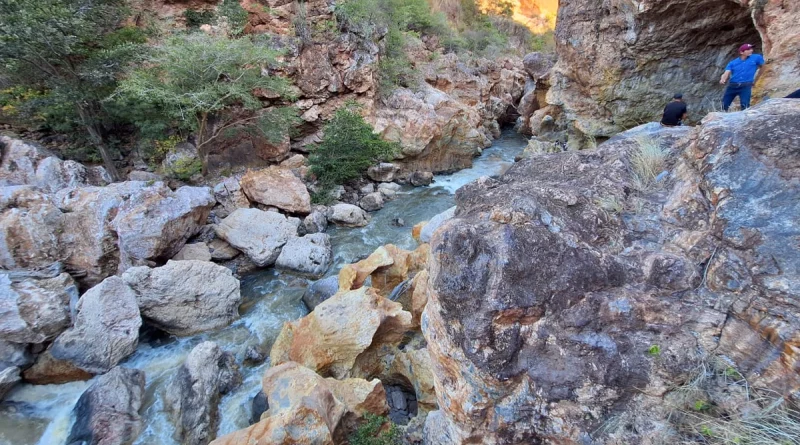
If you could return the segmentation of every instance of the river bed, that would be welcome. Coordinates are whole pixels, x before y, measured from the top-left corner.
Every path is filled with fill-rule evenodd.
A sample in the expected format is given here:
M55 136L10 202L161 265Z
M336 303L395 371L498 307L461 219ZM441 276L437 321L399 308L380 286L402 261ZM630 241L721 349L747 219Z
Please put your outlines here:
M284 322L302 317L308 312L301 298L311 280L271 269L245 276L240 283L244 302L240 308L241 318L225 329L184 338L143 334L136 352L120 365L143 370L146 375L146 392L141 413L146 427L134 445L179 445L172 436L174 430L164 410L163 395L171 377L196 345L204 341L214 341L223 349L234 354L239 364L243 363L248 346L268 353ZM473 167L453 174L436 176L432 186L419 188L403 187L394 200L387 202L383 209L372 214L372 219L367 226L357 229L330 227L327 232L331 236L335 262L326 275L335 275L342 265L356 261L368 255L378 247L390 243L409 250L416 249L417 243L411 236L411 227L453 206L455 190L482 176L495 176L504 172L527 143L526 139L511 130L505 130L499 138L475 160ZM0 405L0 445L60 445L65 443L73 422L72 407L92 381L54 385L17 385ZM251 415L251 401L260 388L261 377L268 366L268 361L256 366L242 365L243 384L222 399L219 407L220 419L217 437L248 426ZM401 228L393 222L399 217L405 222Z

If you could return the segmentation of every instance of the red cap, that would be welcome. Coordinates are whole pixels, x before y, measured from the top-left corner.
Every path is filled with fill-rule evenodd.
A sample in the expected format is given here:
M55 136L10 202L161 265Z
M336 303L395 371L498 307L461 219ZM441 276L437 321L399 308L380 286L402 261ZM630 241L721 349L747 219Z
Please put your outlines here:
M753 49L753 45L749 44L744 44L739 47L739 51L740 53L745 51Z

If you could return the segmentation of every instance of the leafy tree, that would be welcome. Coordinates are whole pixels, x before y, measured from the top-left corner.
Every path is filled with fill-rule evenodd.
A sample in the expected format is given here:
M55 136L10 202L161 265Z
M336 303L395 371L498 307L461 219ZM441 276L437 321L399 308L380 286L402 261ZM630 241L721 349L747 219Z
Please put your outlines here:
M336 111L333 117L323 128L324 135L322 140L310 155L309 160L310 170L317 178L320 190L315 197L317 202L323 202L328 199L328 194L334 186L361 177L368 167L378 162L391 159L399 152L399 144L383 140L380 136L374 133L372 127L349 105Z
M148 63L134 70L120 83L117 94L119 100L143 103L152 109L159 110L160 116L169 120L178 129L195 133L196 146L203 165L202 173L207 174L210 143L228 135L236 128L244 127L249 131L256 131L275 142L285 135L292 120L292 109L287 107L262 110L263 104L256 95L257 91L274 93L275 97L291 98L289 82L284 78L264 73L267 67L276 63L277 52L268 48L265 43L246 37L235 39L198 33L173 36L157 47ZM153 125L146 119L136 123L141 126Z
M99 151L108 172L115 179L119 178L108 146L107 137L114 118L101 100L114 89L117 75L125 63L141 52L136 47L145 40L144 34L133 28L119 28L126 15L124 0L0 0L0 71L12 84L39 92L34 98L22 104L31 120L38 118L57 130L70 131L82 128L88 138Z

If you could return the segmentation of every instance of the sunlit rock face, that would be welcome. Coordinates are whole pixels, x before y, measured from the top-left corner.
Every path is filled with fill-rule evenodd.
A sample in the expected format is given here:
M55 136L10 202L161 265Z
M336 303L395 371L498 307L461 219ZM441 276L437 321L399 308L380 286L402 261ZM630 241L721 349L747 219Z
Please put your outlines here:
M795 221L798 216L800 135L800 101L776 99L742 112L711 114L700 128L665 128L649 123L618 135L595 150L536 155L517 163L501 178L483 178L458 190L456 214L432 235L428 302L421 320L431 358L439 410L428 416L425 428L426 443L468 444L564 443L652 443L671 427L663 396L695 372L699 361L711 356L722 358L757 387L765 387L791 399L800 388L796 342L800 323L797 288L800 271ZM631 160L640 148L651 143L667 153L657 181L645 187ZM600 428L614 418L624 428Z
M587 135L605 137L659 117L665 103L677 92L682 92L689 105L690 117L697 122L707 112L720 108L722 89L718 82L726 64L738 55L737 48L744 43L750 43L768 60L756 88L756 96L781 97L797 88L796 81L800 68L796 55L800 47L800 38L794 29L800 18L800 3L775 0L756 1L740 0L648 0L633 2L618 0L599 2L584 0L563 0L560 5L556 33L558 61L554 70L547 102L560 107L578 139Z

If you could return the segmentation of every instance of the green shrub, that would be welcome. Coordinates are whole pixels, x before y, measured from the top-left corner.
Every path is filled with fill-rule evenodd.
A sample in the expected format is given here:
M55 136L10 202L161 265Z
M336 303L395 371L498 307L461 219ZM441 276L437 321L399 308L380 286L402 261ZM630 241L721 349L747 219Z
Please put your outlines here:
M313 150L309 158L310 171L317 177L319 189L315 196L317 202L324 202L333 187L362 176L368 167L376 163L392 159L399 151L399 144L383 140L380 136L374 133L372 127L350 106L337 110L333 117L325 126L323 130L324 134L322 141Z
M400 445L401 441L401 435L395 424L392 423L388 429L382 431L382 428L387 421L386 417L378 416L371 414L366 414L364 423L349 438L350 445Z
M248 12L243 8L241 6L238 0L223 0L218 9L218 16L221 18L225 18L229 27L231 34L235 36L240 36L243 32L245 27L248 23Z
M264 41L250 36L234 39L197 32L173 36L155 49L147 65L133 70L118 86L116 98L123 103L138 103L145 106L145 110L157 110L159 113L142 113L142 120L136 124L151 130L167 123L174 128L195 134L197 149L203 163L203 174L207 173L207 161L211 142L226 137L232 129L243 128L260 132L265 137L275 142L283 138L291 124L294 110L289 107L262 109L263 104L253 92L262 90L274 92L287 99L292 99L288 81L283 77L262 75L261 66L276 64L277 51L271 50Z
M205 24L212 24L215 19L215 15L213 11L209 10L196 10L188 9L184 11L184 17L187 28L192 29L196 29Z
M179 158L166 173L173 178L183 181L188 181L194 176L202 172L203 164L201 160L197 158L187 158Z

